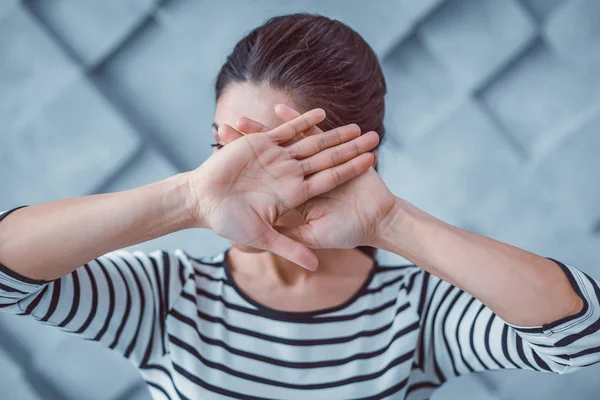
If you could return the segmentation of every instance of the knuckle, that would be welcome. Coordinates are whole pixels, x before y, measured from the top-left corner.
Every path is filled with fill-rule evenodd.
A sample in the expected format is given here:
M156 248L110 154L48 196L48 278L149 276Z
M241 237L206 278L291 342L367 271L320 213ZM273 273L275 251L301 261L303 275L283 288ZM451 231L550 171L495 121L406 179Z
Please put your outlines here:
M358 176L359 174L358 165L355 163L351 163L349 170L350 178L353 178Z
M332 160L334 163L334 165L336 165L343 161L343 154L341 149L339 148L334 148L332 152Z
M329 152L329 162L330 166L335 166L337 163L337 158L338 158L336 153L334 152Z
M326 139L325 135L320 136L316 137L316 143L318 152L320 152L327 148Z
M302 160L300 164L304 174L306 175L307 174L311 172L312 165L310 160L306 159L308 160Z
M306 180L305 183L305 187L304 192L306 197L304 198L312 198L315 193L315 188L313 180Z
M336 186L342 185L341 184L341 177L338 169L333 169L335 170L332 170L333 177L333 181Z
M335 128L334 131L335 135L335 139L337 143L341 143L343 142L343 138L339 128Z
M297 145L292 145L288 147L287 148L287 149L289 156L293 158L297 158L299 153L299 150Z
M353 141L353 146L352 150L353 152L353 156L358 156L356 155L360 154L360 150L357 140Z
M301 131L305 131L306 130L311 126L304 113L301 116L300 123Z
M341 137L340 133L338 129L339 128L336 128L332 130L327 132L323 135L322 135L328 146L330 147L340 143Z

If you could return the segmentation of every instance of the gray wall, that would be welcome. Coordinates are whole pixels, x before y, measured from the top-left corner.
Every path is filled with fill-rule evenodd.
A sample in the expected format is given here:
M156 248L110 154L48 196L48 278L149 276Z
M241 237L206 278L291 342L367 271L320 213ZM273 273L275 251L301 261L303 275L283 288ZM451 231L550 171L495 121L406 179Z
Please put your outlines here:
M394 192L444 220L572 264L600 279L600 33L600 0L404 0L344 1L40 0L36 1L0 0L0 209L80 195L120 190L148 183L197 166L210 154L214 75L237 39L269 16L297 11L310 11L339 18L358 30L379 54L388 80L387 124L390 138L382 149L382 173ZM98 346L16 317L1 315L0 320L0 399L146 399L148 395L134 369L117 355ZM599 366L567 377L525 372L501 372L473 375L448 383L436 397L484 399L597 399ZM196 255L213 253L227 243L206 231L185 231L139 246L144 249L181 247Z

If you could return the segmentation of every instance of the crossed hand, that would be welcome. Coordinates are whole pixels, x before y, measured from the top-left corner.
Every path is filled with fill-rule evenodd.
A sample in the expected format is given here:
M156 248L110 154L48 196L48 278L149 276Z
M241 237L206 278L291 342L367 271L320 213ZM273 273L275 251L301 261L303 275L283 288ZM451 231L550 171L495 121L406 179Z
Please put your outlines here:
M310 270L317 269L317 258L309 248L351 248L363 245L375 245L379 231L379 225L392 210L397 201L372 167L374 156L370 151L378 145L379 137L374 131L361 135L360 128L354 124L339 127L327 132L321 131L316 125L325 119L325 112L318 108L301 115L289 106L277 105L274 112L286 123L272 129L245 117L236 122L237 129L224 123L219 130L219 136L227 145L190 174L190 180L196 217L200 226L211 229L221 236L253 247L270 251ZM293 208L303 216L305 224L297 227L276 227L274 221Z

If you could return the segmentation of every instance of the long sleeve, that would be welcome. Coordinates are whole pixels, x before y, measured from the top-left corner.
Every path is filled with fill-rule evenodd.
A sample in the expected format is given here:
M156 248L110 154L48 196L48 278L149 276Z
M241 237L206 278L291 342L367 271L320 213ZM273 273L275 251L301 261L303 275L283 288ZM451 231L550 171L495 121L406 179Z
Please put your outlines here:
M193 269L190 260L184 252L178 250L173 253L158 250L148 254L141 252L129 252L121 250L109 253L91 261L59 279L51 281L35 281L19 275L6 266L0 265L0 310L28 317L101 343L121 353L138 366L143 366L154 357L159 357L167 351L165 341L165 319L174 302L181 294L185 283L192 277ZM0 220L7 215L8 211L0 215Z
M597 282L579 270L554 260L561 267L576 292L584 302L584 308L577 314L543 326L535 327L518 327L505 322L479 301L467 293L436 277L419 269L415 273L409 293L412 303L416 304L421 318L421 328L413 369L414 380L421 385L438 386L449 378L470 372L499 369L525 369L561 373L567 373L600 361L600 292Z

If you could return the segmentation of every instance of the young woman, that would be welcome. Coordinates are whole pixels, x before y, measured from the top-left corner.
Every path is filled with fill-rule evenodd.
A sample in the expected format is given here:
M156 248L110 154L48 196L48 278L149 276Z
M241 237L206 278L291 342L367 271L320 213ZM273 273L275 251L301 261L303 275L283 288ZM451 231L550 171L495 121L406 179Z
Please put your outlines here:
M4 212L0 228L0 309L33 318L99 342L120 352L138 367L156 399L324 399L427 399L446 379L470 372L493 369L518 368L565 373L598 362L600 343L600 293L597 282L571 266L447 225L391 193L372 167L376 164L374 149L383 136L384 80L375 54L356 32L339 22L315 15L292 15L272 19L239 42L221 70L216 84L215 146L221 149L195 170L133 190L57 201ZM233 248L216 255L196 259L182 250L152 253L112 251L181 229L204 227L232 240ZM395 252L415 264L381 267L373 259L375 247Z

